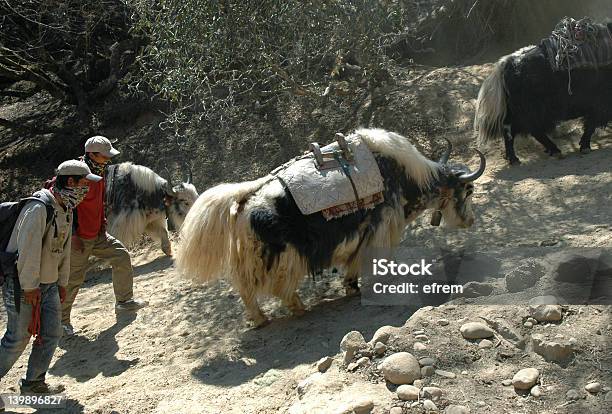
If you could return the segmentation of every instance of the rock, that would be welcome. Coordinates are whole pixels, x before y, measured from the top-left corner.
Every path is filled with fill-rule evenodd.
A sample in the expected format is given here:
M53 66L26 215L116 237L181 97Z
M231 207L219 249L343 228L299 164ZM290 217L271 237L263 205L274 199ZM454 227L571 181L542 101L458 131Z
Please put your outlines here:
M383 326L378 329L374 334L369 344L376 344L378 341L386 345L387 345L390 337L398 332L400 328L395 327L386 325L388 326Z
M537 306L530 306L530 313L533 318L539 322L554 322L562 320L562 309L560 305L539 305Z
M436 405L430 400L424 400L423 403L423 408L427 411L436 411L438 410Z
M528 321L526 321L523 326L526 328L530 329L534 326L532 322Z
M343 353L343 361L344 365L346 365L350 364L354 357L356 352L354 350L350 350Z
M529 322L533 324L534 326L537 325L537 320L531 317L529 317L528 319L527 317L527 322Z
M481 349L489 349L493 347L493 342L487 339L483 339L479 344L478 347Z
M384 343L380 342L377 342L374 347L374 351L376 355L381 356L383 356L385 353L387 349L387 347Z
M415 342L413 346L414 351L423 351L427 349L427 346L424 344L420 342Z
M502 381L502 385L504 386L508 386L512 385L512 380L510 379L506 379Z
M545 272L543 267L538 263L533 261L528 263L518 266L505 276L505 281L507 290L512 293L523 291L535 285L539 279L543 276Z
M315 373L306 378L298 383L297 388L297 392L300 397L304 395L312 385L321 379L322 375L321 373Z
M417 387L410 385L402 385L397 388L397 392L398 398L405 401L409 401L418 400L420 391Z
M449 321L446 319L441 319L437 321L438 325L442 326L446 326L449 325Z
M596 394L600 392L601 390L601 384L598 382L594 382L587 384L584 388L586 389L585 390L592 394Z
M421 368L421 373L422 377L426 377L433 376L435 372L435 370L433 366L425 366Z
M340 344L341 351L349 352L351 351L355 352L359 350L367 347L365 340L360 332L356 331L351 331L344 336Z
M494 336L494 331L486 325L482 323L478 322L471 322L463 324L460 328L460 332L465 339L481 339L488 338Z
M457 405L450 405L445 409L444 414L468 414L470 413L470 409L468 407Z
M422 342L425 342L429 340L429 338L425 335L417 335L415 338L415 340Z
M423 381L421 380L416 380L413 382L413 386L414 386L420 389L423 385Z
M534 368L526 368L517 372L512 379L512 383L515 389L522 390L526 390L531 388L537 381L540 375L538 370Z
M451 379L456 378L456 374L452 372L443 370L435 370L435 373L440 376Z
M532 388L531 387L530 393L534 398L538 398L541 397L542 393L541 387L537 385Z
M347 367L347 371L352 372L356 370L359 366L356 362L350 362Z
M327 356L320 359L317 363L317 368L319 372L324 372L328 370L332 364L333 360L331 357Z
M567 391L566 396L566 400L571 401L575 401L580 399L580 396L577 390L571 389Z
M532 346L534 351L540 355L547 361L552 361L561 362L567 360L572 355L573 351L572 344L568 341L559 340L557 341L548 341L544 339L543 335L539 334L532 335Z
M424 398L428 398L435 401L441 398L443 394L443 390L437 387L424 387L421 391L422 395Z
M353 403L351 408L355 414L369 414L372 410L374 407L374 403L371 399L367 398L361 398Z
M472 298L483 296L487 296L491 294L493 290L493 285L486 283L471 281L463 286L463 293L459 296L463 297Z
M433 366L435 365L435 361L433 358L429 357L424 357L426 358L420 358L418 361L421 366Z
M421 379L421 370L417 359L412 354L405 352L398 352L387 357L382 364L382 372L385 378L390 382L397 385L408 384L412 384L415 379Z
M401 407L392 407L389 412L389 414L403 414L403 408Z
M538 296L533 298L529 300L528 304L531 306L535 307L541 305L558 305L560 302L558 298L554 296L550 295L545 295L547 296Z
M466 372L465 370L461 372L461 375L465 376L469 374L467 370Z
M484 401L478 401L477 400L476 405L480 407L484 407L486 406L486 402Z

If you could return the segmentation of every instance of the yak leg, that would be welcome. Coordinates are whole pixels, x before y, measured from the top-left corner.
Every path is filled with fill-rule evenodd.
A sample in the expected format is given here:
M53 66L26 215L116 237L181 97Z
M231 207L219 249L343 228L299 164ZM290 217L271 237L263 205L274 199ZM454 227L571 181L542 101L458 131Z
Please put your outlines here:
M305 308L298 294L294 291L290 299L282 299L284 305L291 311L293 315L298 316L302 316L305 312Z
M510 125L504 125L503 130L505 149L505 157L511 165L516 165L520 164L520 160L518 158L515 153L514 146L514 135L512 134Z
M557 146L551 141L545 133L539 132L533 134L537 141L545 147L546 153L552 156L559 154L561 154L561 152Z
M584 129L583 134L580 140L580 152L584 154L591 152L590 142L591 138L595 131L596 125L594 121L589 118L585 118L584 123Z
M148 224L145 230L146 232L156 239L161 240L161 248L164 254L170 257L172 256L172 249L167 230L165 223L165 218L160 218Z
M257 301L256 297L254 293L247 293L241 290L240 295L245 305L247 313L248 318L253 321L255 328L261 327L266 325L269 321L263 313L260 308Z

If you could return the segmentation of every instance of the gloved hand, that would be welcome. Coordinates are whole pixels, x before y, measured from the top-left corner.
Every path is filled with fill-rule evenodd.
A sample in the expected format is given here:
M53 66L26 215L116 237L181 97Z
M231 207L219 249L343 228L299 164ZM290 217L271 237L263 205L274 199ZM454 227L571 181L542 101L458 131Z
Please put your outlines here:
M24 302L33 306L34 307L38 305L40 303L41 299L41 292L39 288L35 288L37 289L25 290L24 290L23 294L24 298Z

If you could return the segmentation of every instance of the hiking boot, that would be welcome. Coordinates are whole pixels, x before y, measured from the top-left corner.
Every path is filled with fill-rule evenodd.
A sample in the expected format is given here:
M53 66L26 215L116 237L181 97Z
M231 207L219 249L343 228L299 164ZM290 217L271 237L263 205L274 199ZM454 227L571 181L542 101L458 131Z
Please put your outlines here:
M147 306L149 302L142 300L134 299L130 299L125 301L120 301L116 303L115 308L116 312L131 311L135 311Z
M52 395L61 393L65 391L65 387L60 384L54 385L50 385L43 381L28 382L22 379L19 384L20 390L21 395Z
M65 337L76 335L74 334L78 332L78 331L79 330L75 329L71 323L62 323L63 335Z

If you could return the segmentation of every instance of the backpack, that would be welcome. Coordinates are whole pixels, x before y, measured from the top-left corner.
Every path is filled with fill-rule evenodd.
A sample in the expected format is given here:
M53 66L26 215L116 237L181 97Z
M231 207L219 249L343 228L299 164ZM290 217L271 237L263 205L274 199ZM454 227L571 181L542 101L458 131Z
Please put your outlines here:
M16 267L17 253L7 253L6 249L10 240L13 230L22 209L29 201L37 201L43 203L47 209L46 226L55 218L55 210L53 205L47 203L37 196L32 196L24 198L17 202L5 202L0 204L0 283L4 284L4 276L10 276L17 277Z

